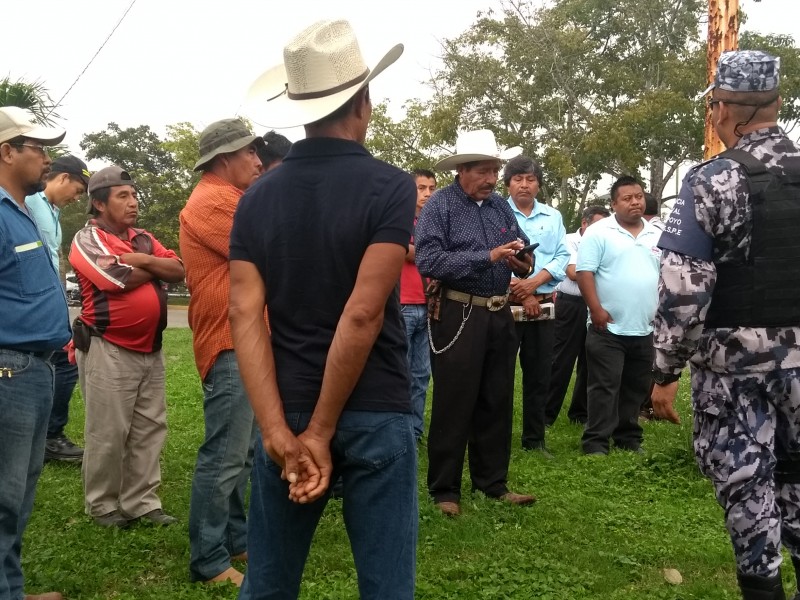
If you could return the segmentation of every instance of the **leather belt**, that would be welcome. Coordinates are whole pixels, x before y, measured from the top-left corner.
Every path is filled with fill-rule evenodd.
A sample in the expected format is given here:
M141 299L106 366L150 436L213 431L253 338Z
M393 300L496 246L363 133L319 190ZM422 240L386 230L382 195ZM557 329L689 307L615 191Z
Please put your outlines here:
M553 293L546 293L544 294L534 294L533 296L537 301L541 303L542 302L552 301L553 295Z
M444 294L446 298L460 302L464 304L470 304L474 306L483 307L492 312L498 311L508 304L508 294L488 297L482 297L447 289Z
M13 348L0 348L0 349L12 352L16 352L22 354L29 355L40 359L44 361L49 361L52 357L54 351L32 351L24 350Z
M562 300L566 301L579 302L584 302L581 295L577 295L565 293L560 291L556 293L556 298L558 301Z

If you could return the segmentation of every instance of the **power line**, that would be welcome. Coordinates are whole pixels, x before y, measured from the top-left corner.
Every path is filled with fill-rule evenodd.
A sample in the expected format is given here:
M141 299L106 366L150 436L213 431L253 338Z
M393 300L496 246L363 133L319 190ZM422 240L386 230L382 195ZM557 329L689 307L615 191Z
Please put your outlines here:
M132 0L130 4L106 38L98 49L64 94L62 96L52 107L45 118L49 117L52 112L61 105L63 101L80 79L83 76L95 59L103 49L115 32L132 8L137 0Z

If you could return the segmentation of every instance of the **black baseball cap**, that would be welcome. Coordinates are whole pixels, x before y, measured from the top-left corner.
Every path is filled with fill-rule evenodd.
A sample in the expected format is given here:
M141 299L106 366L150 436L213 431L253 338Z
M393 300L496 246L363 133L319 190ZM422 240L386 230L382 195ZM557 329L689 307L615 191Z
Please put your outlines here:
M52 163L50 169L52 173L65 173L79 177L88 189L89 181L91 175L86 164L81 160L75 156L67 155L55 159Z

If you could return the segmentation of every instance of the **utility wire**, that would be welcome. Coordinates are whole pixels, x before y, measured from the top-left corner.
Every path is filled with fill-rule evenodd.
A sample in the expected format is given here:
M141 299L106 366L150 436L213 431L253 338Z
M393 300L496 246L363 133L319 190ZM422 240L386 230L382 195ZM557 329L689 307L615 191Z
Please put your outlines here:
M135 4L137 0L132 0L130 4L111 31L98 49L81 72L80 72L76 78L59 100L54 104L48 113L45 118L49 117L52 112L61 105L63 101L85 73L98 55L103 49L127 15Z

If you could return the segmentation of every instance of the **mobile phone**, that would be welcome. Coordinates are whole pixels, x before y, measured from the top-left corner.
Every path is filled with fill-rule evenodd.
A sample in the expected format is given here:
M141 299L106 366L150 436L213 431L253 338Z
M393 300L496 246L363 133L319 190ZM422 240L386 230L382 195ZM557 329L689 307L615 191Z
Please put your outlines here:
M516 253L515 257L519 260L524 261L525 259L525 255L530 254L541 244L538 243L533 243L523 248Z

